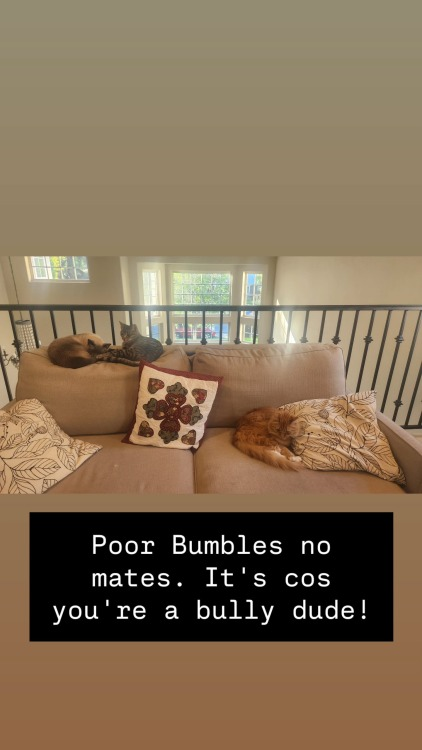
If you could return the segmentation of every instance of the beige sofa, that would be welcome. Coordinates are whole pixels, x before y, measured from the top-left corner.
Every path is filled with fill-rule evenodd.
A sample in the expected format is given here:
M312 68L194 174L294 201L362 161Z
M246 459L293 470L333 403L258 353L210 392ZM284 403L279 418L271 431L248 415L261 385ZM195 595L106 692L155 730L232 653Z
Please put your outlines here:
M49 489L47 493L166 493L183 494L200 493L249 494L272 493L385 493L422 492L422 447L419 441L379 413L378 424L387 437L394 455L406 475L406 488L364 472L302 470L298 472L278 469L248 457L232 446L232 438L237 419L251 409L263 406L277 406L306 399L327 398L346 392L343 351L334 345L312 344L274 345L213 345L193 347L169 346L155 364L161 367L223 377L208 420L203 441L196 452L122 443L122 439L130 426L137 400L138 386L138 369L119 364L99 363L76 370L60 368L50 363L45 346L22 354L15 400L37 398L67 434L101 446L100 450L69 476Z

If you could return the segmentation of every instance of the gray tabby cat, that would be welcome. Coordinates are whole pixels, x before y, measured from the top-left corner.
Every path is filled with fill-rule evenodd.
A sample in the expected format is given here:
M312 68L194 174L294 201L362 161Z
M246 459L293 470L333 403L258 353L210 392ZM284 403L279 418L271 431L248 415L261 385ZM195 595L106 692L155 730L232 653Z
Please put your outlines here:
M138 366L140 360L151 362L157 359L164 351L162 344L154 338L143 336L139 331L136 324L127 324L120 322L120 331L123 343L122 346L112 346L104 353L97 356L97 361L102 361L125 364L131 366Z

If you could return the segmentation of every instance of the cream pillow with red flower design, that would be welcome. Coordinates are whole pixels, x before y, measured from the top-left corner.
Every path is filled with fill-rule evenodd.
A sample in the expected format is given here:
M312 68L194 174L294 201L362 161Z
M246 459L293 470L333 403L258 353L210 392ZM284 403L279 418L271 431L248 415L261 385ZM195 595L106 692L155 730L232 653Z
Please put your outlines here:
M140 365L140 377L138 398L133 426L123 441L135 444L183 449L198 448L203 435L207 420L216 396L221 377L161 368L142 361Z

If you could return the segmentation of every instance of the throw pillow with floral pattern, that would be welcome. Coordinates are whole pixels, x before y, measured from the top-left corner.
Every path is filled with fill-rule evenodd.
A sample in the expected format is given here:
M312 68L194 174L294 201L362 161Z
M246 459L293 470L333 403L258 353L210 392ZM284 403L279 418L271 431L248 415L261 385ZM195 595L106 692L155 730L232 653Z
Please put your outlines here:
M198 448L204 433L206 423L222 378L220 377L161 368L143 361L140 365L140 378L137 404L132 427L124 441L140 445L148 445L181 449Z

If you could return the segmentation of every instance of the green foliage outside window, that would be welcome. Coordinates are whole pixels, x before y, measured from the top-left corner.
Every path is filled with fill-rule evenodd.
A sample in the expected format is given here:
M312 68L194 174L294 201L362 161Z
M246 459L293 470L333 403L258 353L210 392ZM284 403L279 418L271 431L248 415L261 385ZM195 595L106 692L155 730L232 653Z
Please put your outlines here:
M203 305L208 304L214 304L218 305L231 304L231 274L227 273L187 273L175 272L173 275L173 298L174 304L190 305L195 304Z

